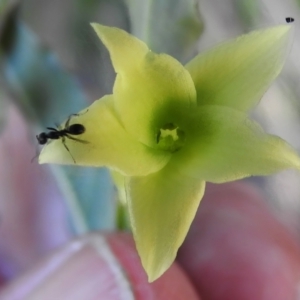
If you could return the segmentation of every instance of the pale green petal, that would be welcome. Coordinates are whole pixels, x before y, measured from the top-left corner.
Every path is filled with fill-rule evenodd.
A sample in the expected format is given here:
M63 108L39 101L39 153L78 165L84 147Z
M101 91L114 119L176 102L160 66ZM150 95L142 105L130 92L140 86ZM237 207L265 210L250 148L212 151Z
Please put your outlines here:
M141 258L142 264L148 276L150 282L156 279L166 271L175 259L177 251L185 237L204 193L205 183L201 180L188 178L177 173L168 163L167 167L156 173L143 177L135 177L130 179L127 186L128 204L132 228L138 252Z
M72 116L69 125L76 124L82 124L85 128L85 132L80 135L73 135L74 138L78 138L84 142L75 141L66 137L65 143L69 151L65 148L61 139L50 141L43 149L39 158L39 163L74 164L74 159L77 165L92 166L106 166L116 170L126 175L135 176L145 175L160 170L168 161L170 157L168 153L152 149L138 142L129 135L120 124L112 108L113 96L110 95L94 102L91 106L79 113L79 115Z
M282 25L263 30L255 31L219 45L212 49L198 55L186 65L195 83L199 105L223 105L243 111L248 110L256 105L272 82L278 75L282 69L288 49L291 29L291 25Z
M194 84L188 71L175 59L165 54L156 54L146 48L145 44L133 36L120 29L108 27L97 24L92 24L100 38L108 49L115 69L118 74L114 86L115 108L126 129L130 133L143 143L153 147L157 145L157 135L159 131L164 125L172 123L180 127L182 122L186 121L184 117L185 113L189 110L196 107L196 94Z
M125 72L129 69L134 69L138 67L145 56L149 51L148 47L145 43L121 29L114 27L110 27L95 23L91 23L92 26L96 32L98 36L109 51L112 62L114 68L117 73L121 73Z
M203 179L207 181L218 183L236 180L253 175L268 175L285 169L294 168L300 168L300 159L295 150L283 140L273 135L266 134L256 122L249 120L246 114L233 109L219 106L200 106L198 112L191 117L190 122L191 125L187 139L186 145L179 151L174 154L170 163L174 161L178 166L178 170L186 175Z

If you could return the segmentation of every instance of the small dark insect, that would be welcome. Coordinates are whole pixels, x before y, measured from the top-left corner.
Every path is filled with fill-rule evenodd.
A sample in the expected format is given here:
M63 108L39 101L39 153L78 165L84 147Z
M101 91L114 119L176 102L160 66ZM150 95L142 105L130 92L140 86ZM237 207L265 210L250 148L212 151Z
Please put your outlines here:
M57 140L61 138L63 144L65 148L70 154L74 162L75 164L76 162L65 142L65 139L68 138L81 143L87 143L89 142L73 137L75 135L80 135L84 133L85 131L85 127L81 124L75 124L69 125L72 116L74 116L75 115L71 115L68 119L63 129L58 129L51 127L47 127L47 129L51 131L47 132L43 132L36 136L37 140L40 145L45 145L48 141L49 140Z
M285 19L287 23L291 23L294 22L294 18L290 17L288 17Z

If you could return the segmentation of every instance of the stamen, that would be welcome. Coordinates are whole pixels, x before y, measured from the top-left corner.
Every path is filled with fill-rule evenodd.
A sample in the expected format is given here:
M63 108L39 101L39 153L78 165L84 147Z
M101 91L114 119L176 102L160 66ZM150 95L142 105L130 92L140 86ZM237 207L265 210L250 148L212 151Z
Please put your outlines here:
M157 134L157 138L156 138L159 148L163 150L174 152L178 151L183 145L185 140L185 136L184 131L182 131L179 127L172 123L169 123L160 128Z

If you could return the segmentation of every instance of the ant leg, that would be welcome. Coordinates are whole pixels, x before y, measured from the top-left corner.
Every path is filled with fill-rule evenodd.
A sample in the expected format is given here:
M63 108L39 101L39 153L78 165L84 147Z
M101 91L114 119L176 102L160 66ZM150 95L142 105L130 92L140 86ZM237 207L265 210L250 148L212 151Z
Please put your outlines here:
M71 118L73 115L70 115L67 120L65 124L65 128L68 128L69 126L69 125Z
M50 130L58 132L59 131L55 128L51 127L47 127L48 130Z
M65 138L63 136L62 141L62 142L66 150L68 151L74 162L76 165L76 162L70 151L65 142Z
M80 116L88 112L89 110L88 108L85 112L78 114L79 113L71 114L70 117L75 116Z
M71 120L73 116L79 116L84 114L88 112L89 110L88 108L84 113L78 114L77 113L73 114L70 115L67 120L64 127L66 130L68 128Z
M87 110L84 112L79 115L82 115L88 112L89 111L88 107Z
M65 134L66 137L72 140L85 144L90 144L88 143L90 142L86 141L76 138L73 137L68 134Z
M65 127L68 128L69 126L70 121L73 116L79 116L84 114L88 112L89 110L88 108L84 113L78 114L79 113L72 114L69 116L66 122Z
M79 114L71 114L68 118L65 124L65 128L68 128L69 127L69 123L70 123L72 117L75 116L79 116Z

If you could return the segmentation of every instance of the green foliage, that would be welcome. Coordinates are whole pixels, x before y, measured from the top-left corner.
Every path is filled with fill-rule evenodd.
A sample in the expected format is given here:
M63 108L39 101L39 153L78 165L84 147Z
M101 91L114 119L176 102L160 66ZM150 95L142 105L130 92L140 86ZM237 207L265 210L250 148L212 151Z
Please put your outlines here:
M33 125L41 131L48 126L53 127L55 123L86 106L87 102L86 98L75 78L64 70L54 53L41 43L36 35L20 20L17 7L9 12L9 14L3 27L0 43L2 76L5 87L10 92L21 111ZM92 168L82 169L75 167L70 168L56 167L51 169L58 184L69 206L73 221L74 228L77 233L82 233L91 229L110 228L114 226L115 213L114 204L111 200L113 191L111 180L107 171Z
M185 62L195 54L196 50L196 44L203 29L203 24L199 12L196 0L167 0L163 1L159 0L126 0L128 7L131 23L131 33L148 44L150 49L156 52L162 52L171 55L180 61Z
M241 18L243 22L246 26L250 28L254 26L258 21L259 17L261 17L261 5L260 1L256 0L235 0L236 5Z

